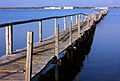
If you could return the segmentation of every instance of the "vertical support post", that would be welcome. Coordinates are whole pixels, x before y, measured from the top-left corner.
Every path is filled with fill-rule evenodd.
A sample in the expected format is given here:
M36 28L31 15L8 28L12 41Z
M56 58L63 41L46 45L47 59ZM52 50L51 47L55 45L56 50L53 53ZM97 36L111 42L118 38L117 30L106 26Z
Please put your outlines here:
M58 60L59 48L59 25L56 26L55 37L55 55L57 58Z
M70 39L69 44L70 46L72 43L72 28L73 24L72 26L72 20L70 20L70 25L69 32L70 36L69 41Z
M78 18L78 37L80 37L80 18Z
M76 15L76 25L78 22L78 15Z
M11 24L10 26L6 26L6 55L11 55L13 50L13 29Z
M25 77L25 81L31 81L32 69L32 59L33 45L33 32L27 32L27 50L26 63L26 68Z
M42 20L40 20L39 23L39 42L42 42Z
M66 16L65 18L64 16L64 30L68 29L67 28Z
M54 36L56 34L57 22L57 18L55 18L54 30Z
M59 58L58 56L59 52L59 26L56 22L56 25L55 30L56 28L55 33L55 56L57 57L57 61ZM57 63L55 66L55 81L58 81L58 61Z

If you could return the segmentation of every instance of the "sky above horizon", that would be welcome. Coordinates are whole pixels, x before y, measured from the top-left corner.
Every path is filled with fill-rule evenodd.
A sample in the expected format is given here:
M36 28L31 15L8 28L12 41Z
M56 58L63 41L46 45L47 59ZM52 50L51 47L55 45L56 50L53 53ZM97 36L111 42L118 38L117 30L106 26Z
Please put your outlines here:
M103 7L101 6L108 7L120 7L120 0L0 0L0 7L34 7L49 6L71 6L86 7L94 7L98 6Z

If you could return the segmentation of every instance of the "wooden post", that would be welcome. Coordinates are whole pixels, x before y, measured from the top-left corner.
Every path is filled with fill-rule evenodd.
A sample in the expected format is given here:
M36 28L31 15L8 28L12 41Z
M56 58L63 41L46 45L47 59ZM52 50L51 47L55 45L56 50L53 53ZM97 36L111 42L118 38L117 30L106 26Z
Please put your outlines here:
M32 59L33 45L33 32L27 32L27 50L26 63L26 68L25 77L25 81L31 81L32 69Z
M72 22L70 19L70 26L69 30L70 38L69 37L70 40L69 45L73 44L72 43L72 25L73 27Z
M56 25L55 30L56 28L55 33L55 56L57 57L57 61L59 58L58 56L59 52L59 26L56 22ZM57 63L55 66L55 81L58 81L58 61Z
M57 22L57 18L55 18L54 30L54 36L56 34Z
M76 25L78 22L78 15L76 15Z
M64 30L68 29L67 28L66 16L65 18L64 16Z
M8 26L6 26L6 55L11 55L13 50L13 32L12 25Z
M78 18L78 37L80 37L80 18Z
M42 21L43 20L39 21L39 42L42 42Z
M55 55L57 58L58 60L59 58L58 59L59 50L59 25L56 26L55 37Z

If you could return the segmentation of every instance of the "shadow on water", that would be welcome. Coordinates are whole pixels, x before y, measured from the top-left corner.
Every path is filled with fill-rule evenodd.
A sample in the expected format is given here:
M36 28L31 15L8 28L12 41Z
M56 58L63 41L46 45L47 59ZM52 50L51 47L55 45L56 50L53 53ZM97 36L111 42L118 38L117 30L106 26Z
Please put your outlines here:
M39 75L39 77L36 77L38 78L34 80L33 78L33 81L74 81L72 80L79 81L81 80L79 78L81 77L78 76L82 68L83 66L84 68L84 64L83 63L86 58L88 55L91 49L91 47L93 40L95 30L95 26L92 27L92 28L85 32L85 34L78 40L74 42L75 43L71 45L73 46L68 47L65 51L61 53L61 56L59 62L57 61L53 61L55 62L49 65L51 66L47 67L50 69L46 71ZM55 66L57 63L58 62L58 67L57 65L58 71L58 80L55 80ZM75 79L75 77L77 77L76 80Z

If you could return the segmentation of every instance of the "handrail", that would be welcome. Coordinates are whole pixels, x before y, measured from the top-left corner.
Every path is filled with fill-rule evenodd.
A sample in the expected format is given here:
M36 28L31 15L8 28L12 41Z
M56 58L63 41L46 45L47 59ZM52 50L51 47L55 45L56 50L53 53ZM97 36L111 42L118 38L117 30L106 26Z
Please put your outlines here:
M3 27L12 25L23 24L27 23L40 21L45 20L57 18L61 18L65 17L72 16L80 14L87 16L89 14L79 13L78 13L76 14L67 15L63 16L59 16L49 17L38 19L34 19L22 21L12 22L8 23L0 24L0 28L4 28Z

